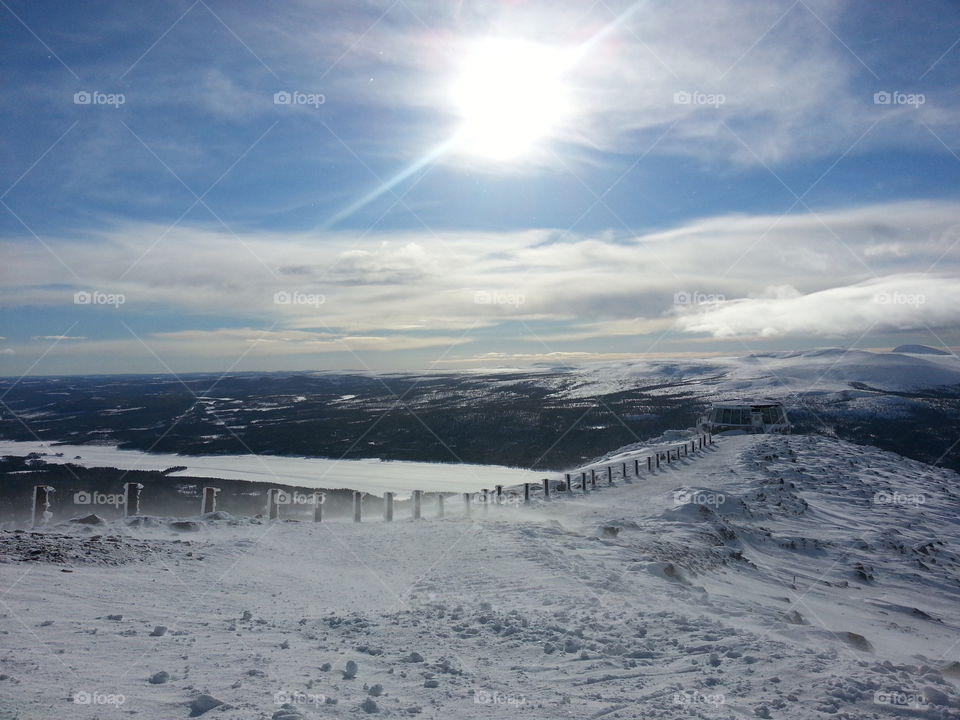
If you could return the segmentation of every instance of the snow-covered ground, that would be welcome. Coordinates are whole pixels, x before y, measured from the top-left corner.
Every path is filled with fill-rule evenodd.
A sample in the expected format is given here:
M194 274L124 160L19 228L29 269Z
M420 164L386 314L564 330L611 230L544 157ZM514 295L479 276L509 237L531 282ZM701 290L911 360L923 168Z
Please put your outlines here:
M544 379L545 384L553 383L561 397L589 397L645 387L648 392L657 392L655 385L662 384L660 392L671 394L684 385L707 387L714 400L749 397L784 397L796 394L824 394L849 391L853 382L884 390L907 391L924 388L960 385L960 360L954 355L915 354L866 351L838 348L816 350L755 353L740 357L725 357L623 361L612 363L590 363L574 371L578 379L572 383L569 378Z
M960 487L958 475L867 447L807 436L736 436L638 479L525 507L475 509L469 520L453 505L444 520L311 524L208 517L195 532L176 534L163 519L95 526L59 525L35 534L0 532L0 718L186 718L210 696L224 703L205 714L207 718L291 720L322 717L525 718L960 718Z
M31 453L41 453L45 462L57 464L72 463L85 467L111 467L127 470L163 470L178 466L187 468L170 473L171 477L181 476L217 478L274 483L320 489L343 488L378 494L390 491L403 494L418 489L426 491L473 491L499 484L504 485L539 481L544 474L521 469L487 465L386 461L377 459L343 460L265 455L225 455L193 456L121 450L113 446L56 444L51 442L0 440L0 455L26 456Z

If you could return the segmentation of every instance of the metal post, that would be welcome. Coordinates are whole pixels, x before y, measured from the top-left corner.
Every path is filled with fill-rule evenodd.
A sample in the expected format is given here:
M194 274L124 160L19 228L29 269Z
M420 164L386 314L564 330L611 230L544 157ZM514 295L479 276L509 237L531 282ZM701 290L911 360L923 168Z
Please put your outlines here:
M464 504L465 512L465 517L469 518L471 515L471 493L463 493Z
M659 469L660 465L660 454L658 451L656 454L656 468Z
M203 492L201 510L201 514L211 513L216 511L216 494L220 492L219 488L211 487L204 487ZM270 502L270 491L268 491L268 506Z
M568 492L572 491L571 484L571 474L569 473L565 473L565 484Z
M607 477L608 485L613 485L612 464L611 466L607 466Z
M587 492L587 486L586 473L585 471L581 473L581 488L583 492Z
M524 483L524 504L529 506L530 502L530 483Z
M384 516L385 522L389 522L393 521L394 509L394 502L395 492L385 492Z
M314 522L317 523L322 522L323 516L323 506L325 499L325 494L317 492L313 494L314 510Z
M647 460L647 466L648 472L652 472L652 457L648 455Z
M358 523L362 521L362 495L359 491L354 491L353 496L353 520Z
M596 473L595 469L591 469L590 473L591 473L590 481L591 489L596 487Z
M124 499L124 515L127 517L139 515L140 497L140 492L144 486L136 482L125 482Z
M50 496L55 490L52 486L42 485L37 485L34 489L34 498L31 521L31 525L35 527L42 524L47 520L46 515L50 506Z
M634 472L635 476L639 477L640 473L639 459L635 457L634 464Z
M544 500L547 501L550 499L550 482L548 478L544 478L542 481L543 487L543 492ZM569 483L569 475L567 475L568 481Z
M438 502L437 509L438 512L437 517L442 519L445 515L445 507L444 505L445 501L445 497L441 492L437 497Z
M413 520L420 520L421 518L422 497L423 491L419 490L413 490Z

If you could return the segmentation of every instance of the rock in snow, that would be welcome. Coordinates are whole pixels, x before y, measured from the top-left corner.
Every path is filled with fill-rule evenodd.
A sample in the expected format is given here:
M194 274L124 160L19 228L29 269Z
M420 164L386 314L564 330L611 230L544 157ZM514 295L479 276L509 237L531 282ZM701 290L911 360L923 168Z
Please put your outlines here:
M209 711L224 704L223 702L208 694L202 694L192 700L189 705L190 711L190 717L200 716Z

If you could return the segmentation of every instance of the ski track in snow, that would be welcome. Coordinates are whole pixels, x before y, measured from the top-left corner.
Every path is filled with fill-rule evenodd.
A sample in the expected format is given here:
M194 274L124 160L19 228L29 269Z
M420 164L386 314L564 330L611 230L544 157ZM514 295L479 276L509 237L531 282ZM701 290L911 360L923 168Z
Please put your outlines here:
M318 717L527 718L960 718L960 569L958 475L868 447L808 436L721 437L715 446L627 483L615 474L616 487L544 503L538 497L531 508L474 509L470 520L451 502L445 520L307 524L218 517L198 520L197 532L174 534L163 519L94 527L63 524L35 533L1 533L0 543L0 718L189 717L189 702L206 693L226 703L205 713L208 718L296 720ZM75 704L72 697L84 692L100 702L122 694L123 705ZM610 456L629 461L639 451L628 449ZM148 682L160 671L170 674L165 683Z

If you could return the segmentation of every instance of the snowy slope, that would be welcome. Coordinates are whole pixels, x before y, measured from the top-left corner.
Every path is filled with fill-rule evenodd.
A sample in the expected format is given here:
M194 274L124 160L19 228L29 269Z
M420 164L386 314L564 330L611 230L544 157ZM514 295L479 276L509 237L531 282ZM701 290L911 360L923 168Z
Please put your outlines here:
M157 527L51 528L35 535L2 534L1 588L0 717L9 718L188 717L190 701L206 693L226 703L204 717L282 719L366 716L476 719L517 715L527 718L960 718L960 528L958 475L869 448L811 436L719 438L717 445L648 475L582 496L481 512L466 520L454 505L445 520L308 524L208 518L196 533L176 535L161 521ZM73 703L75 693L82 699L124 701L120 706ZM170 674L162 684L148 682L158 671Z
M686 384L692 389L703 387L717 398L755 396L780 397L797 393L832 393L849 390L852 383L860 383L883 390L906 391L924 388L960 385L960 359L952 355L915 355L899 353L884 353L833 348L817 350L759 353L738 357L724 357L697 359L650 360L590 364L575 372L578 377L574 383L557 384L559 395L565 397L582 397L626 391L636 388L654 389L661 384L663 393L674 394Z

